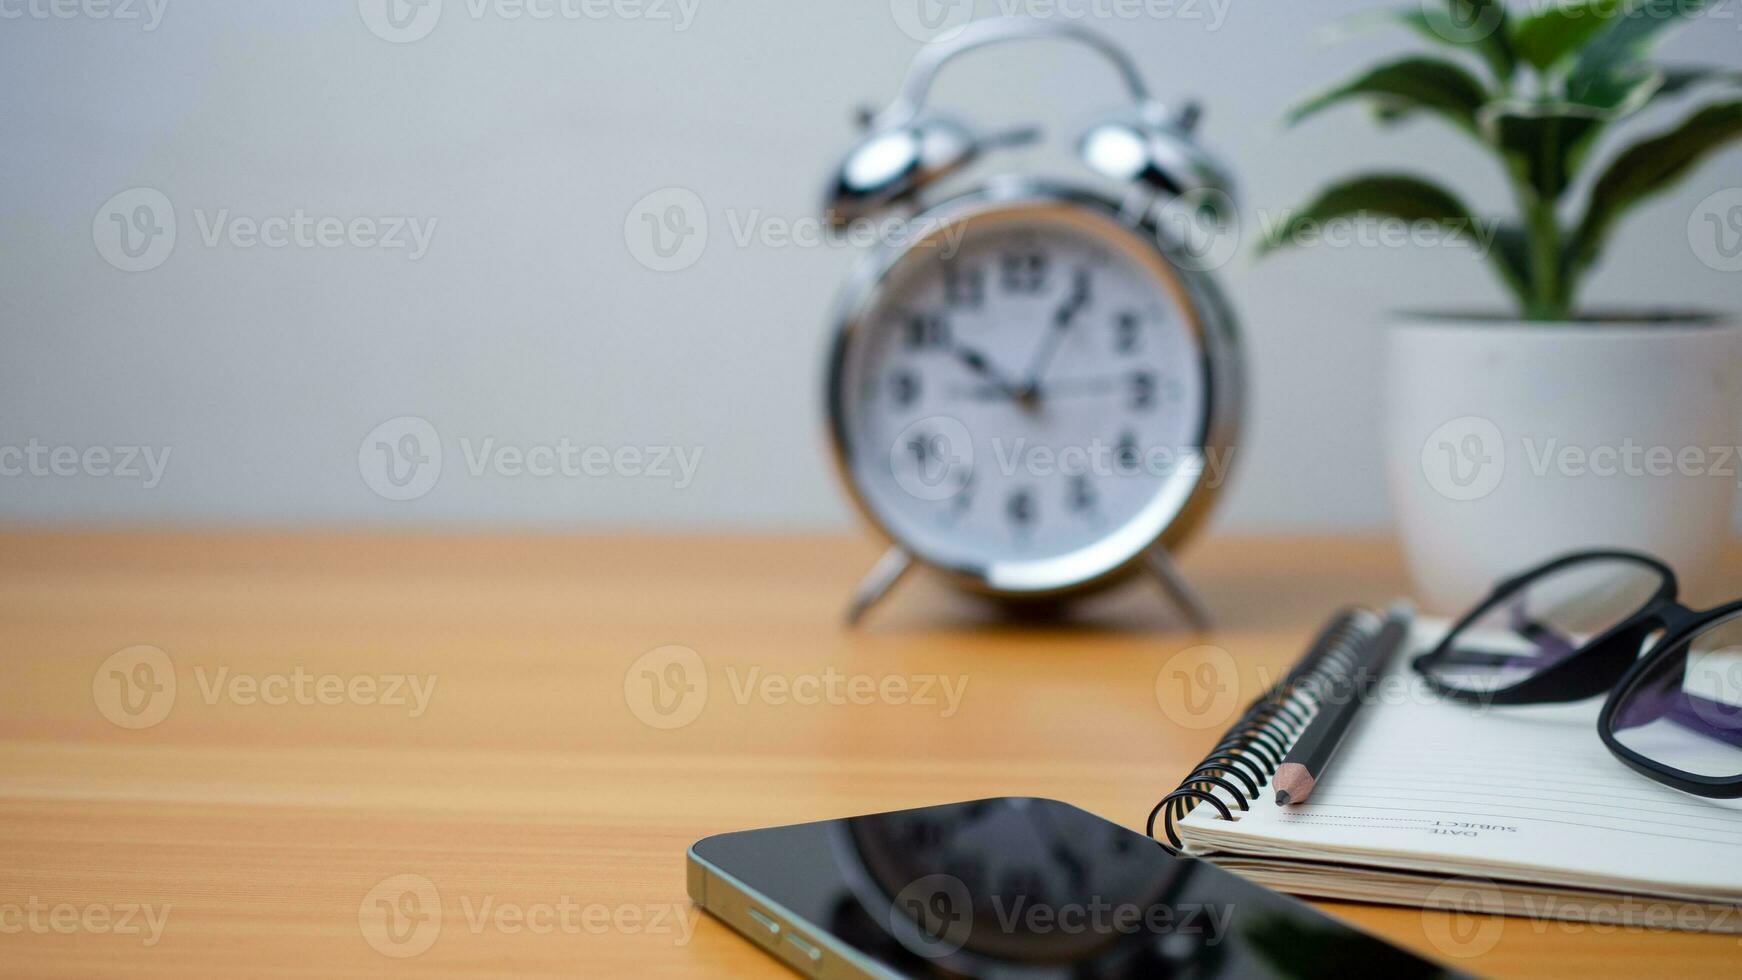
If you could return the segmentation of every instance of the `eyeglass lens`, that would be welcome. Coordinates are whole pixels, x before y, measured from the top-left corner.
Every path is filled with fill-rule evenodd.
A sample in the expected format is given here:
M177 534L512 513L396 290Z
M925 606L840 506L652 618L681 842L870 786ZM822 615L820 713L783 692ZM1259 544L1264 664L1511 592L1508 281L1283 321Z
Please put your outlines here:
M1618 696L1609 731L1620 744L1655 762L1695 775L1730 778L1742 775L1742 612L1710 625L1662 655Z
M1452 636L1443 654L1423 664L1423 670L1450 688L1475 692L1492 692L1512 687L1576 654L1585 644L1634 616L1656 596L1663 583L1662 573L1647 564L1616 558L1596 558L1568 564L1526 581Z

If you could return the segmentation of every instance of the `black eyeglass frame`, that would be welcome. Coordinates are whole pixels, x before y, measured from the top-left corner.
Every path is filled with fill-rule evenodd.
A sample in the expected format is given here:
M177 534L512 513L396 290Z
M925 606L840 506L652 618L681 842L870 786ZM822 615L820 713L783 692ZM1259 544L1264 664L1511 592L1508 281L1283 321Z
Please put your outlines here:
M1499 583L1484 601L1456 623L1434 649L1413 659L1412 668L1435 693L1456 701L1489 705L1517 705L1570 702L1608 694L1597 721L1598 735L1611 753L1636 772L1679 790L1708 798L1742 798L1742 775L1717 777L1691 773L1654 760L1622 745L1613 732L1614 713L1639 681L1666 659L1682 653L1694 637L1716 623L1742 615L1742 600L1699 612L1679 602L1676 573L1665 563L1647 554L1622 550L1592 550L1565 555ZM1631 615L1555 663L1511 685L1491 691L1474 691L1448 685L1430 672L1434 664L1454 654L1454 641L1471 625L1507 602L1527 585L1577 564L1595 561L1625 561L1642 565L1661 576L1658 591ZM1646 640L1660 630L1663 634L1641 654Z

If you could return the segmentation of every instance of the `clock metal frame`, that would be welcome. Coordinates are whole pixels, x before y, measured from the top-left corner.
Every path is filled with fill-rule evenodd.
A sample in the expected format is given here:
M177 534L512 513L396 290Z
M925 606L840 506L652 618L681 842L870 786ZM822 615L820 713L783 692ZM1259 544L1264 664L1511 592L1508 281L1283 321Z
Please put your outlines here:
M1007 178L967 191L909 217L909 225L924 232L906 244L885 243L859 261L843 290L837 308L825 390L830 440L836 468L860 514L904 555L890 552L873 572L849 617L854 619L908 570L908 555L967 591L1005 601L1052 599L1097 591L1123 581L1145 569L1155 574L1194 619L1200 616L1167 556L1201 526L1221 493L1207 462L1213 452L1228 460L1243 420L1243 383L1238 326L1231 309L1211 277L1193 268L1186 248L1142 210L1127 209L1091 189L1035 178ZM1086 548L1055 558L967 564L940 559L901 539L879 516L855 478L845 375L850 354L867 330L866 317L883 295L892 271L954 224L1039 215L1076 226L1149 271L1171 294L1198 343L1204 388L1203 422L1195 445L1200 454L1198 473L1174 472L1139 515Z

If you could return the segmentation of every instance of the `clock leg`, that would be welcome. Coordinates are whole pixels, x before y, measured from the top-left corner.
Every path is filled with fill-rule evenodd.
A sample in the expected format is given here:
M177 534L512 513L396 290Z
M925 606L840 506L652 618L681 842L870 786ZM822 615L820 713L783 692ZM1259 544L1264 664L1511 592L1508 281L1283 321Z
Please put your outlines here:
M885 596L888 592L912 567L913 560L905 550L897 546L885 552L857 587L847 610L846 621L849 626L857 625L865 613Z
M1213 625L1208 609L1186 582L1166 550L1158 545L1145 553L1145 563L1175 607L1193 628L1200 631L1208 631Z

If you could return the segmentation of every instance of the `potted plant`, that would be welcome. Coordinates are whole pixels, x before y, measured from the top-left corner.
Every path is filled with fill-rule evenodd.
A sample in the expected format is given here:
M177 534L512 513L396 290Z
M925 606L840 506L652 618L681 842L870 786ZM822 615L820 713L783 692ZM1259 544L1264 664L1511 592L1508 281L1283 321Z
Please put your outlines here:
M1490 152L1508 181L1517 213L1483 225L1458 195L1435 180L1411 174L1370 173L1339 181L1279 223L1261 252L1304 240L1302 232L1335 220L1372 217L1446 229L1489 228L1493 236L1485 258L1516 303L1511 315L1408 315L1389 334L1386 427L1392 493L1406 554L1422 600L1443 612L1468 607L1502 576L1558 552L1600 545L1640 548L1663 555L1694 581L1711 569L1732 528L1742 410L1742 327L1733 316L1666 309L1599 311L1582 308L1579 289L1598 269L1605 245L1631 209L1686 178L1714 150L1742 139L1742 101L1734 97L1742 71L1666 66L1651 60L1655 42L1701 6L1701 0L1567 0L1512 12L1500 0L1422 0L1418 6L1369 18L1410 28L1437 50L1382 64L1301 104L1290 116L1296 122L1345 103L1369 103L1383 125L1424 115L1454 126ZM1673 258L1742 269L1742 187L1709 196ZM1599 136L1673 95L1707 96L1677 121L1620 149L1599 166L1589 151Z

